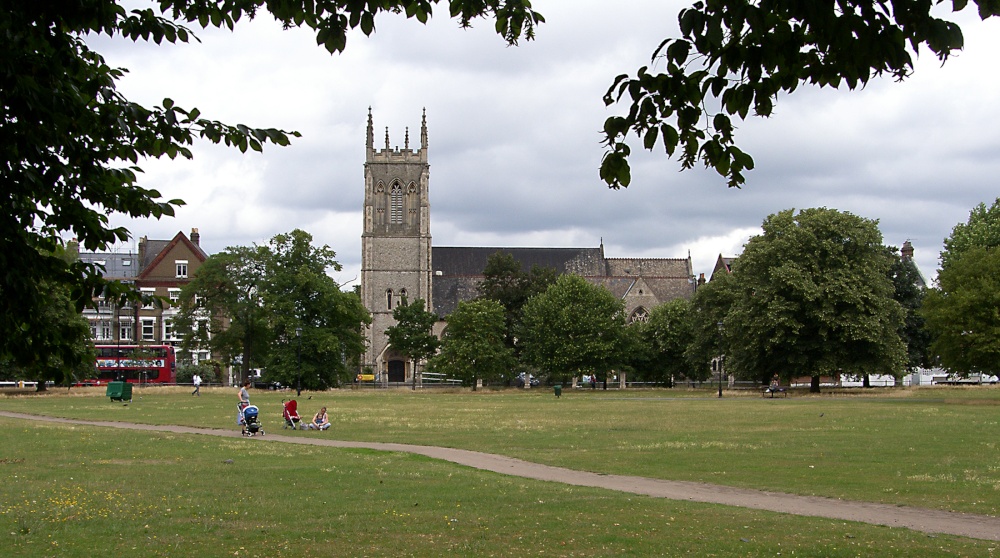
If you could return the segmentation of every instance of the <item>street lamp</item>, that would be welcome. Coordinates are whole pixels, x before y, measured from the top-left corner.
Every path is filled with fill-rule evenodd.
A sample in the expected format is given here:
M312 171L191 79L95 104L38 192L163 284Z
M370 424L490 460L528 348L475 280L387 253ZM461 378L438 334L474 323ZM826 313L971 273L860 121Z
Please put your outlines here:
M302 375L301 360L302 328L298 327L294 330L298 341L297 352L298 367L297 388L297 396L301 396L301 379Z
M719 335L719 348L718 365L717 369L718 373L718 397L722 399L722 389L723 367L724 358L722 352L722 344L723 322L719 321L717 324Z

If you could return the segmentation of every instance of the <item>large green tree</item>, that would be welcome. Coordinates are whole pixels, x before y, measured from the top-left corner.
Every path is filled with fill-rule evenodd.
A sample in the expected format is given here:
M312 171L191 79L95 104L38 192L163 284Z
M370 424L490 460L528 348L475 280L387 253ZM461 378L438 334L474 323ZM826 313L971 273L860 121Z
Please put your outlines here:
M271 339L271 327L264 305L264 288L272 254L266 246L236 246L211 256L200 266L193 279L185 286L181 296L181 310L174 322L177 331L184 332L181 348L189 352L209 348L214 357L226 363L240 362L239 384L248 376L249 368L264 368Z
M891 259L884 247L876 222L847 213L825 208L786 210L770 216L763 222L763 233L750 239L743 253L732 263L737 299L724 321L727 342L726 361L744 374L762 380L777 374L782 377L811 376L811 391L819 392L820 376L879 374L900 376L906 361L905 348L898 332L903 315L888 274Z
M505 309L505 341L518 355L521 351L516 342L516 331L519 326L523 307L529 298L545 291L558 277L557 272L550 268L534 266L527 272L523 270L523 266L508 252L499 251L490 255L483 272L484 278L478 286L479 298L498 301Z
M720 273L713 277L711 281L698 287L692 302L690 317L692 340L684 354L689 364L689 377L694 380L703 381L711 376L711 363L717 358L726 354L724 321L732 308L737 296L736 285L732 275L728 273ZM727 373L739 375L731 363L725 363Z
M359 297L352 292L343 292L328 272L341 270L334 251L327 246L312 246L312 235L297 229L289 233L276 235L268 243L272 254L267 271L264 305L272 327L274 342L267 361L269 378L307 389L323 389L353 380L352 365L356 364L365 347L362 328L372 320Z
M888 76L899 81L911 75L914 55L924 48L943 62L964 45L962 32L957 24L937 15L936 5L945 4L959 12L974 3L982 19L1000 15L1000 3L996 0L730 0L701 0L679 13L680 37L665 39L653 53L651 66L642 67L632 76L624 74L615 79L604 100L609 105L621 102L627 106L626 115L608 117L603 130L608 148L601 166L601 176L611 187L628 187L631 177L628 158L632 150L627 138L634 133L646 150L661 145L668 156L677 155L685 170L701 162L727 179L730 186L739 186L745 182L744 172L754 168L753 158L735 144L735 120L743 120L750 114L769 117L779 96L792 93L802 85L853 89L865 86L873 77Z
M122 214L132 217L169 217L182 200L163 200L159 192L141 187L139 160L193 156L189 146L197 139L260 151L266 142L285 146L294 132L225 124L202 116L196 108L182 108L168 98L152 108L130 101L116 89L126 69L110 67L87 43L94 35L171 44L197 40L190 27L234 28L238 23L265 13L285 28L304 27L315 32L317 43L332 53L344 50L349 30L360 29L366 36L374 32L376 15L398 14L425 23L440 0L340 0L296 2L281 0L151 0L149 8L128 9L126 0L49 1L7 1L0 3L0 30L4 51L0 59L0 169L4 211L0 215L0 358L30 364L36 351L51 338L40 315L51 300L44 284L65 285L79 310L98 293L110 298L128 296L131 290L122 285L105 281L98 266L79 261L67 262L53 255L65 237L74 236L85 250L98 251L130 237L128 229L110 226L109 215ZM496 31L510 44L533 37L535 25L544 21L527 0L448 0L448 14L465 27L478 17L494 17ZM53 349L73 341L56 339Z
M289 233L274 236L266 246L231 247L205 261L183 293L182 311L175 325L184 335L183 348L210 347L215 355L228 362L241 361L241 378L246 378L249 368L261 367L267 369L267 379L310 389L320 389L340 384L353 376L349 371L365 348L361 328L371 321L356 292L343 292L326 271L342 269L329 246L313 247L311 234L297 229Z
M479 379L486 383L502 381L509 378L516 363L513 351L505 342L506 322L504 306L494 300L486 299L460 302L456 310L447 317L447 323L439 353L430 360L429 367L434 371L462 379L464 385L471 385L474 391Z
M567 377L590 373L605 375L624 361L622 352L625 320L623 303L605 288L591 284L579 276L567 274L561 276L543 293L533 297L525 304L518 337L523 345L523 358L530 364L544 371L550 378L565 382Z
M961 256L964 252L974 248L987 248L1000 247L1000 198L997 198L988 209L983 202L972 209L967 222L955 225L949 237L944 240L944 249L940 256L942 269L948 266L952 258Z
M918 368L930 366L929 355L929 347L931 340L930 332L925 328L925 321L920 312L926 292L923 280L915 263L911 258L902 257L895 247L888 248L891 260L889 275L893 285L895 300L900 303L904 313L904 318L900 326L899 334L907 348L907 358L906 369L911 372ZM866 388L868 379L866 376Z
M968 222L957 224L945 242L945 249L942 253L936 288L930 289L925 297L922 314L934 339L931 345L931 354L937 356L941 365L957 373L988 372L995 373L998 369L997 358L1000 354L1000 311L998 305L998 267L1000 260L1000 197L988 208L982 203L971 210Z
M672 387L674 378L679 377L693 378L685 353L693 341L693 335L691 318L692 308L691 301L684 299L675 299L655 307L649 314L648 321L629 324L629 329L638 328L642 345L637 354L645 355L644 362L635 367L635 379L639 381L656 382Z
M963 375L971 373L984 373L1000 375L1000 247L985 248L975 247L964 251L961 256L950 258L949 265L938 271L938 288L930 290L924 300L922 314L934 339L931 345L931 354L937 356L941 365L950 371Z
M411 302L405 300L393 309L393 314L396 324L386 329L386 334L391 346L411 360L413 364L413 372L414 386L416 382L416 368L420 362L424 361L436 353L440 345L440 340L433 334L432 329L438 318L436 314L425 309L426 303L423 299L419 298Z

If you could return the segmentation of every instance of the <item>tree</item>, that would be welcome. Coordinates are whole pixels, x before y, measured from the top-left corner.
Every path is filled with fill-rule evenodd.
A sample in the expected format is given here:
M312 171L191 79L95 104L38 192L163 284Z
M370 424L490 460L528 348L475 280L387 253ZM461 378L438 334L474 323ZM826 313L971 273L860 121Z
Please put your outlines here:
M699 286L692 301L690 317L692 340L684 354L689 364L688 378L703 382L711 376L711 364L713 360L726 354L725 345L725 327L720 331L719 324L723 324L736 299L735 283L731 274L718 274L709 283ZM725 368L732 374L737 371L728 361Z
M1000 247L972 247L949 259L949 264L938 272L938 288L930 290L924 300L922 311L927 327L934 337L930 350L947 370L963 375L974 373L1000 374Z
M69 286L44 278L35 288L37 293L47 303L35 310L36 314L27 321L39 329L27 335L22 331L19 340L30 344L6 350L0 350L0 369L6 370L0 374L9 375L16 380L37 380L37 391L45 391L47 381L70 384L76 378L86 378L94 375L95 357L89 324L73 303ZM76 245L71 243L67 250L57 246L50 256L62 262L70 263L77 259Z
M297 132L226 124L203 117L196 108L184 109L166 97L159 106L148 108L127 100L115 87L126 70L108 66L101 55L87 46L88 37L98 35L156 42L185 43L197 38L185 24L232 29L242 19L251 19L266 10L284 27L306 27L315 31L317 43L332 53L344 50L349 29L360 29L366 36L374 32L376 14L399 14L425 23L439 0L406 0L303 2L268 0L215 1L159 0L158 9L126 9L124 0L95 0L87 2L5 2L0 13L0 36L4 37L4 56L0 58L0 179L5 197L5 210L0 217L0 337L0 358L30 364L33 351L50 338L40 317L49 300L45 284L66 286L79 312L98 293L109 299L137 295L124 285L104 280L98 266L77 260L68 262L53 255L65 236L74 236L87 251L99 251L130 236L126 228L109 226L109 214L157 218L171 215L182 200L161 201L160 193L139 185L139 159L191 157L190 145L197 139L260 151L266 142L285 146ZM449 14L465 27L478 17L495 17L497 32L511 45L534 36L534 26L545 21L525 0L449 0Z
M480 298L494 300L500 303L505 311L505 342L518 354L520 350L515 341L516 337L515 333L520 323L523 306L533 296L543 292L556 281L558 275L554 269L534 266L528 272L524 272L521 263L516 260L513 255L507 252L497 251L489 257L483 272L484 278L478 287Z
M336 253L327 246L312 247L312 235L297 229L289 233L276 235L269 241L269 248L273 255L269 263L265 288L264 308L269 317L275 341L268 359L268 375L290 385L300 385L309 389L324 389L353 379L350 366L366 348L361 328L371 320L358 295L342 292L337 284L326 272L330 269L338 271L342 268L335 259Z
M199 268L194 278L184 288L181 295L181 309L174 323L176 330L183 333L181 348L189 353L207 346L216 358L220 358L226 363L240 362L239 384L248 377L250 369L263 367L270 344L271 327L264 306L264 285L272 254L266 246L228 247L224 251L209 257Z
M646 323L639 322L629 325L630 329L638 326L642 333L641 338L645 345L650 349L649 356L644 368L637 368L637 379L661 383L672 387L674 378L680 376L692 378L685 353L693 341L691 317L692 308L691 302L685 299L675 299L653 308L649 315L649 319Z
M905 315L900 326L899 334L907 349L906 369L910 371L930 365L928 353L931 339L929 331L925 327L925 321L920 312L926 292L918 269L912 259L902 257L894 246L887 249L891 259L889 275L893 285L894 299L900 303ZM866 375L865 380L867 388L868 377Z
M320 389L338 384L350 378L350 367L365 349L361 328L371 320L356 293L344 293L327 273L328 269L340 270L335 252L327 246L312 247L312 235L297 229L289 233L274 236L266 246L232 247L207 259L182 294L182 310L174 325L184 333L182 347L189 350L205 345L228 362L240 355L241 378L246 378L250 368L261 367L267 369L268 379L298 386L300 379L307 388Z
M456 310L448 316L446 329L443 336L440 353L430 359L429 365L432 369L453 377L461 378L464 385L471 385L474 391L479 380L494 382L506 379L516 363L513 350L505 344L506 323L505 308L495 300L460 301Z
M413 362L413 379L416 384L416 368L419 362L423 361L434 355L440 344L439 339L433 335L432 329L438 318L436 314L425 310L425 301L419 298L408 304L405 299L392 312L397 324L386 328L386 334L390 345L408 358Z
M811 392L819 392L819 378L824 375L853 374L888 374L898 377L905 363L905 349L897 331L903 318L901 306L893 298L893 287L888 275L890 263L876 222L844 212L824 208L800 210L786 210L770 216L763 222L763 234L750 239L743 253L732 264L737 299L724 322L727 345L726 360L739 370L761 380L776 374L786 379L798 375L812 376Z
M544 371L553 379L590 372L604 374L624 361L622 353L625 320L623 303L603 287L590 284L582 277L567 274L561 276L543 293L532 297L524 306L521 326L518 337L523 345L523 356L526 361Z
M972 210L967 222L957 224L945 242L945 249L941 255L941 268L938 272L937 287L928 291L921 312L934 339L931 345L931 353L939 358L942 365L950 370L963 375L975 372L994 372L998 370L997 357L1000 352L997 335L1000 331L1000 317L997 310L997 272L1000 259L1000 197L988 210L982 202Z
M991 248L1000 246L1000 198L997 198L988 210L983 202L971 210L968 222L957 224L953 229L951 234L944 242L945 249L941 252L941 261L942 269L946 268L953 257L959 257L965 252L973 248Z
M679 13L681 37L665 39L654 52L651 61L664 69L659 73L642 66L633 78L626 74L618 76L604 98L607 105L626 101L628 115L608 117L604 126L604 140L608 147L599 174L612 188L627 187L631 179L628 160L631 150L626 138L633 132L648 151L661 144L670 158L676 154L685 170L701 162L738 187L745 182L744 171L754 169L754 159L736 146L734 118L742 121L751 113L768 118L780 94L790 94L803 84L854 89L865 86L871 78L886 75L903 81L913 71L913 58L921 47L930 50L942 63L964 46L960 26L930 13L943 0L842 0L823 2L812 0L701 0ZM1000 15L1000 3L995 0L973 0L982 19ZM969 0L951 0L954 11L966 9Z

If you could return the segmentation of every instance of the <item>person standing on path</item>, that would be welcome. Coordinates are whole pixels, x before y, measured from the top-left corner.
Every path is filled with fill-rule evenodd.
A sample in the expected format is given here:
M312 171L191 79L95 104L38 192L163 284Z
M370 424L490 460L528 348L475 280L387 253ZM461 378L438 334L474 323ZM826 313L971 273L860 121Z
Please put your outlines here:
M200 396L200 387L202 380L199 374L195 373L193 376L192 380L194 388L194 391L192 392L192 396Z
M238 418L238 424L244 425L243 410L250 405L248 389L251 384L250 380L246 380L239 391Z

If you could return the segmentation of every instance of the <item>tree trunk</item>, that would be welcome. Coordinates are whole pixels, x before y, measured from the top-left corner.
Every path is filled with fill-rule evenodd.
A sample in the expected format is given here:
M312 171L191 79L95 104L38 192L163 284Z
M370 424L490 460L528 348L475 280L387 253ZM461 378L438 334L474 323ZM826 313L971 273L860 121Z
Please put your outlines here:
M811 377L810 393L820 393L820 376L816 375Z
M871 387L870 380L870 375L866 373L863 378L863 387L865 388L869 388Z

